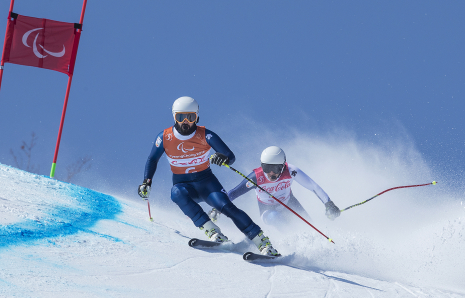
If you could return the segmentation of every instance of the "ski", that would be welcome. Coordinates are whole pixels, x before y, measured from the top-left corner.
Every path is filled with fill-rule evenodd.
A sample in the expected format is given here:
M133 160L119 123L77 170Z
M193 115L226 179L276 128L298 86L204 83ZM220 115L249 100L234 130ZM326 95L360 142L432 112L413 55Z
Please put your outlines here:
M222 246L223 246L223 248L228 246L228 244L234 244L230 241L224 242L216 242L194 238L193 238L189 240L188 244L190 247L197 248L218 248ZM273 260L278 258L282 256L281 255L273 256L263 255L251 252L247 252L243 254L243 259L248 262Z
M189 240L188 244L190 247L199 248L211 248L220 246L227 243L231 243L229 241L227 242L216 242L204 240L202 240L195 238L193 238Z
M251 252L247 252L243 254L243 258L244 260L249 262L258 261L273 260L278 258L282 256L280 254L276 256L263 255Z

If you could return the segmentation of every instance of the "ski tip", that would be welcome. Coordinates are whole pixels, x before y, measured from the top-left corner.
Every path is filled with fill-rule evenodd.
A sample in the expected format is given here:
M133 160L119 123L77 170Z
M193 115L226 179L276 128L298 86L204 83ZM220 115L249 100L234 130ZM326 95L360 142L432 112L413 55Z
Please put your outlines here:
M255 254L251 252L247 252L243 254L243 259L246 261L250 261L250 259L249 259L251 255Z
M195 243L195 241L196 243L198 239L194 238L193 238L189 240L188 245L191 247L193 247Z

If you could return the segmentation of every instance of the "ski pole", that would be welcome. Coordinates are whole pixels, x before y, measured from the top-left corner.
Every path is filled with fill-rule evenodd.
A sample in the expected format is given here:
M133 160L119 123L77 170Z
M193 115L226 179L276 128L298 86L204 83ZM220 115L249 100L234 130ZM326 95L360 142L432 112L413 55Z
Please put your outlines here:
M416 185L402 186L394 187L386 190L368 199L362 202L348 207L344 209L340 210L342 212L349 209L363 204L369 201L382 194L395 189L405 188L416 187L431 185L436 185L436 183L438 182L434 181L433 182L425 184Z
M154 222L153 221L153 217L152 219L151 214L149 201L147 198L148 208L149 215L150 221Z
M335 244L332 239L328 237L321 232L306 220L293 210L285 204L280 201L275 197L268 192L253 181L243 174L237 170L230 166L224 163L221 165L225 166L230 169L237 173L243 177L268 195L286 208L306 223L327 239L334 244Z

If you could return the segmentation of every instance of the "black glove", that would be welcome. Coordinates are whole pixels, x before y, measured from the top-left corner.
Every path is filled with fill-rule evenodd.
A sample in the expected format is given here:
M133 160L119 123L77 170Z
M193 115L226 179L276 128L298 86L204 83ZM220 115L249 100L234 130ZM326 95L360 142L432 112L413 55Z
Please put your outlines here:
M340 215L340 209L331 201L327 201L329 202L325 203L326 210L326 214L325 214L330 220L334 220L336 218Z
M221 166L223 163L228 164L229 160L229 158L225 155L221 153L217 152L210 157L210 161L213 165L214 164Z
M208 215L213 222L216 222L219 218L221 213L216 209L214 207L208 214Z
M147 199L149 196L151 189L152 180L150 179L144 179L142 185L139 185L138 192L139 196L145 200L147 200Z

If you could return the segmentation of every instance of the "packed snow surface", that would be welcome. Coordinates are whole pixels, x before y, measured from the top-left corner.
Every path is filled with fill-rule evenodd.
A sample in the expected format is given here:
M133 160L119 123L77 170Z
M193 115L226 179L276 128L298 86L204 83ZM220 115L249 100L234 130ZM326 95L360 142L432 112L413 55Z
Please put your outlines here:
M255 209L242 206L263 228L283 257L277 261L253 264L242 261L242 252L257 250L233 225L229 219L221 216L218 224L235 244L216 250L191 249L187 244L190 237L205 237L181 212L166 200L157 200L157 194L152 192L151 211L154 221L149 221L146 202L116 197L0 165L0 297L333 297L465 297L465 235L463 205L420 207L413 202L403 204L394 217L388 219L378 218L381 214L397 212L387 207L379 214L373 211L370 216L363 218L362 207L349 211L333 222L315 217L313 223L336 242L331 243L303 223L296 223L287 230L278 231L261 223Z

